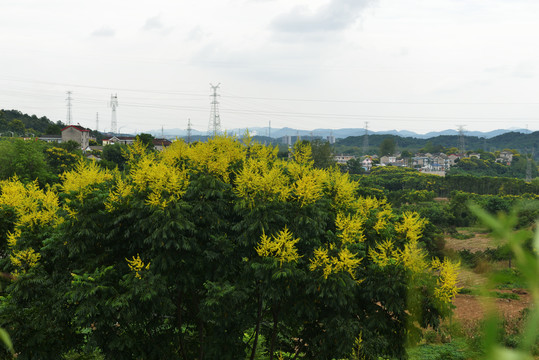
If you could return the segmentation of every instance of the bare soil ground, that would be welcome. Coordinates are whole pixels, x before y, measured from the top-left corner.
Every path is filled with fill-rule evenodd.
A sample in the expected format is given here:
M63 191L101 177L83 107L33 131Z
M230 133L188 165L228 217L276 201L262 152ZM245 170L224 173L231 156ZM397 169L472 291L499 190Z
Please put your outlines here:
M474 232L473 237L466 239L457 239L449 236L445 238L445 247L452 250L457 251L464 250L466 249L473 253L480 251L483 251L489 248L495 249L498 245L490 238L488 233L480 233ZM464 233L468 233L468 231L458 231Z
M493 305L498 316L504 319L507 327L512 327L517 325L522 315L522 310L530 307L532 303L531 296L526 293L519 293L520 300L506 299L499 299L491 298L485 299L475 295L458 294L454 301L456 308L454 312L454 319L460 322L464 331L469 335L475 332L487 313L486 309L489 305L488 300Z
M517 326L522 314L522 310L531 306L532 302L531 296L526 291L519 289L511 289L509 290L497 290L500 292L513 292L518 294L519 299L503 299L491 297L485 298L476 295L458 294L454 300L454 304L456 308L454 311L454 319L458 321L462 326L463 330L469 335L473 335L479 325L484 318L487 311L488 306L493 306L497 314L504 319L507 327ZM496 244L485 233L474 233L473 238L461 240L449 237L446 238L446 248L457 251L466 249L472 252L482 251L488 248L495 248ZM458 287L477 288L486 283L489 273L479 274L467 268L462 268L459 277ZM506 264L491 264L491 268L506 267Z

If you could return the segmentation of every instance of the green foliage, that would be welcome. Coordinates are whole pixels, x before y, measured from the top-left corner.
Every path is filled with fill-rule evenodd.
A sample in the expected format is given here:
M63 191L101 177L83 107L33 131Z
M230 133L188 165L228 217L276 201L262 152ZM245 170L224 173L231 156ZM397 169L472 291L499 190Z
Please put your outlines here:
M102 159L109 163L113 166L117 166L119 170L124 170L127 159L122 155L126 151L127 147L126 145L118 144L113 144L111 145L107 145L103 147L102 155Z
M154 136L150 134L146 133L141 133L136 136L136 138L137 140L142 142L147 148L152 149L154 148L153 139L154 141Z
M386 156L394 154L396 146L395 141L393 138L388 137L383 140L380 145L379 152L379 156Z
M45 143L30 141L25 141L17 139L0 140L0 179L7 179L16 176L20 179L25 182L33 181L37 179L40 184L50 183L55 178L49 168L44 151L47 146Z
M368 153L372 154L375 149L379 149L380 145L385 139L390 138L394 140L398 145L400 150L407 150L414 153L422 149L426 152L445 152L448 154L459 152L456 147L459 143L459 135L443 135L425 139L389 135L369 134L369 142L370 148ZM466 147L470 149L507 149L518 149L520 153L524 153L528 149L536 148L539 137L539 130L533 133L527 134L512 132L503 134L487 139L474 136L464 136ZM338 139L336 145L336 152L341 153L360 154L364 137L362 136L351 136L344 139Z
M360 158L354 158L347 161L346 166L346 171L351 174L362 174L366 173L366 171L363 167L363 166L362 162Z
M312 157L314 164L313 166L316 168L325 169L329 168L335 165L335 161L333 156L333 152L329 143L329 142L317 139L310 142L310 146L311 144Z
M75 165L81 160L81 156L68 151L63 148L51 147L53 148L46 149L45 152L47 162L53 172L58 175L62 174L63 172L72 170Z
M208 142L189 145L177 141L163 153L149 152L140 141L125 152L125 172L107 171L90 162L78 162L72 170L64 173L54 192L32 188L32 199L20 198L24 188L15 181L1 183L6 220L0 223L1 230L11 231L1 266L13 276L0 303L0 325L10 330L19 359L91 356L119 359L236 359L240 353L255 359L263 348L269 359L275 359L281 351L297 357L325 359L348 357L359 334L363 334L360 353L368 359L405 356L405 346L419 339L420 327L438 327L440 318L450 313L454 271L444 278L439 274L455 268L449 262L440 263L435 268L422 246L435 243L436 231L412 212L398 213L383 199L357 196L358 185L336 169L323 170L313 167L309 146L296 146L293 161L278 160L275 149L218 136ZM443 285L449 286L440 296Z
M66 150L66 151L71 153L80 152L80 145L78 142L71 140L57 144L58 148L59 147Z
M539 287L537 283L537 275L539 271L539 261L537 255L537 249L539 249L539 231L536 231L533 241L533 247L531 251L525 247L531 235L525 230L513 231L518 220L514 213L509 215L501 214L495 217L476 206L472 209L498 239L506 241L514 257L515 264L533 299L533 310L529 313L527 321L523 325L522 331L509 336L500 336L500 328L504 332L505 327L498 322L495 314L491 313L484 326L484 341L485 357L490 358L502 358L529 359L537 349L539 330L539 311L538 307L539 301Z
M0 110L0 132L12 131L23 137L25 133L26 129L32 129L36 136L42 133L51 134L60 134L59 130L65 125L60 122L54 123L46 117L39 118L35 115L28 115L16 110Z
M424 147L419 150L419 152L424 153L431 153L431 154L444 152L444 146L443 146L440 144L436 144L436 145L430 140L428 140Z
M448 173L450 175L466 175L498 177L508 177L524 179L526 176L527 162L526 158L519 155L513 156L513 160L510 165L508 165L496 162L493 156L487 156L486 153L479 159L474 157L472 158L463 158L452 167ZM532 178L538 177L539 173L537 169L537 164L531 159L531 174Z
M412 349L408 351L408 358L411 360L462 360L469 359L471 354L466 343L462 341L454 341L443 344L425 344Z

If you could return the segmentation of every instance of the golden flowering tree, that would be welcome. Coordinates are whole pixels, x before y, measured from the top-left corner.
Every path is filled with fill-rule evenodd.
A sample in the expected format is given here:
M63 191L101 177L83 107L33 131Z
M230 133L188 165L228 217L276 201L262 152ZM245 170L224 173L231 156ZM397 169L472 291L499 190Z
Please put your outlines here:
M384 198L357 196L358 184L336 169L316 169L307 143L298 143L287 160L277 158L277 149L223 135L190 145L177 140L165 152L151 152L139 141L125 152L126 171L108 171L91 162L81 162L61 176L61 183L55 189L41 190L36 184L22 185L16 179L1 184L0 205L13 209L14 221L9 233L10 270L19 277L9 285L0 315L13 328L14 345L22 358L52 358L54 353L91 344L109 358L232 359L245 352L251 360L263 346L272 360L281 350L311 358L344 358L350 354L355 341L361 333L361 353L366 358L403 355L406 339L414 324L435 326L455 293L456 264L428 258L421 245L425 222L415 213L397 214ZM41 235L30 242L24 239L28 228ZM47 334L47 338L35 337L38 330ZM46 341L54 338L54 350Z

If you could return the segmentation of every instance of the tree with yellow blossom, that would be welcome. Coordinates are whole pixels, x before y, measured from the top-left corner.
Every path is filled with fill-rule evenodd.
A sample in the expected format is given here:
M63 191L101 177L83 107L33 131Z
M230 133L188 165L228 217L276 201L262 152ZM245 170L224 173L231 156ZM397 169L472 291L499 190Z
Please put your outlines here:
M261 351L273 360L285 352L304 358L334 359L347 357L354 349L367 359L403 356L407 339L417 326L436 326L454 295L456 264L428 258L420 243L425 222L414 212L398 214L384 198L358 196L358 184L336 168L324 169L315 168L308 143L297 143L288 161L277 157L277 149L225 135L192 144L176 141L164 152L149 151L140 141L126 151L126 171L108 170L84 160L61 175L60 185L47 189L18 184L16 178L1 184L0 205L11 211L13 221L3 224L10 242L3 265L13 276L0 307L1 325L10 329L19 358L50 358L70 350L98 349L106 358L221 359L253 358ZM19 207L15 187L23 194L21 202L33 215L29 217Z

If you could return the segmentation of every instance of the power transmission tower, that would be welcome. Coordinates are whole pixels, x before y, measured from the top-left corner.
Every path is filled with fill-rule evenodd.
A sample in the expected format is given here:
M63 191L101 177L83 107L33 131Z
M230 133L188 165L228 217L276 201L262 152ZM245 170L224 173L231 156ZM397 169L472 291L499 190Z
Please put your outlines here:
M367 155L368 150L369 146L368 135L368 122L365 122L365 131L363 141L363 154L364 156Z
M459 125L458 129L459 133L459 152L460 154L464 154L465 152L465 142L464 131L464 127L463 125Z
M187 136L187 143L190 144L191 140L192 128L190 118L188 119Z
M66 125L71 125L72 123L72 108L71 101L73 100L71 97L72 92L71 91L67 91L67 99L66 97L67 105L67 110Z
M210 86L213 91L212 97L210 118L208 130L208 136L215 136L219 134L221 130L220 116L219 113L217 97L218 97L217 90L221 83L215 86L210 83Z
M97 111L96 116L96 132L100 131L99 130L99 114Z
M118 103L117 94L113 95L111 95L111 99L110 104L109 104L112 109L111 124L111 132L114 134L118 133L117 132L117 127L116 108L118 107Z

